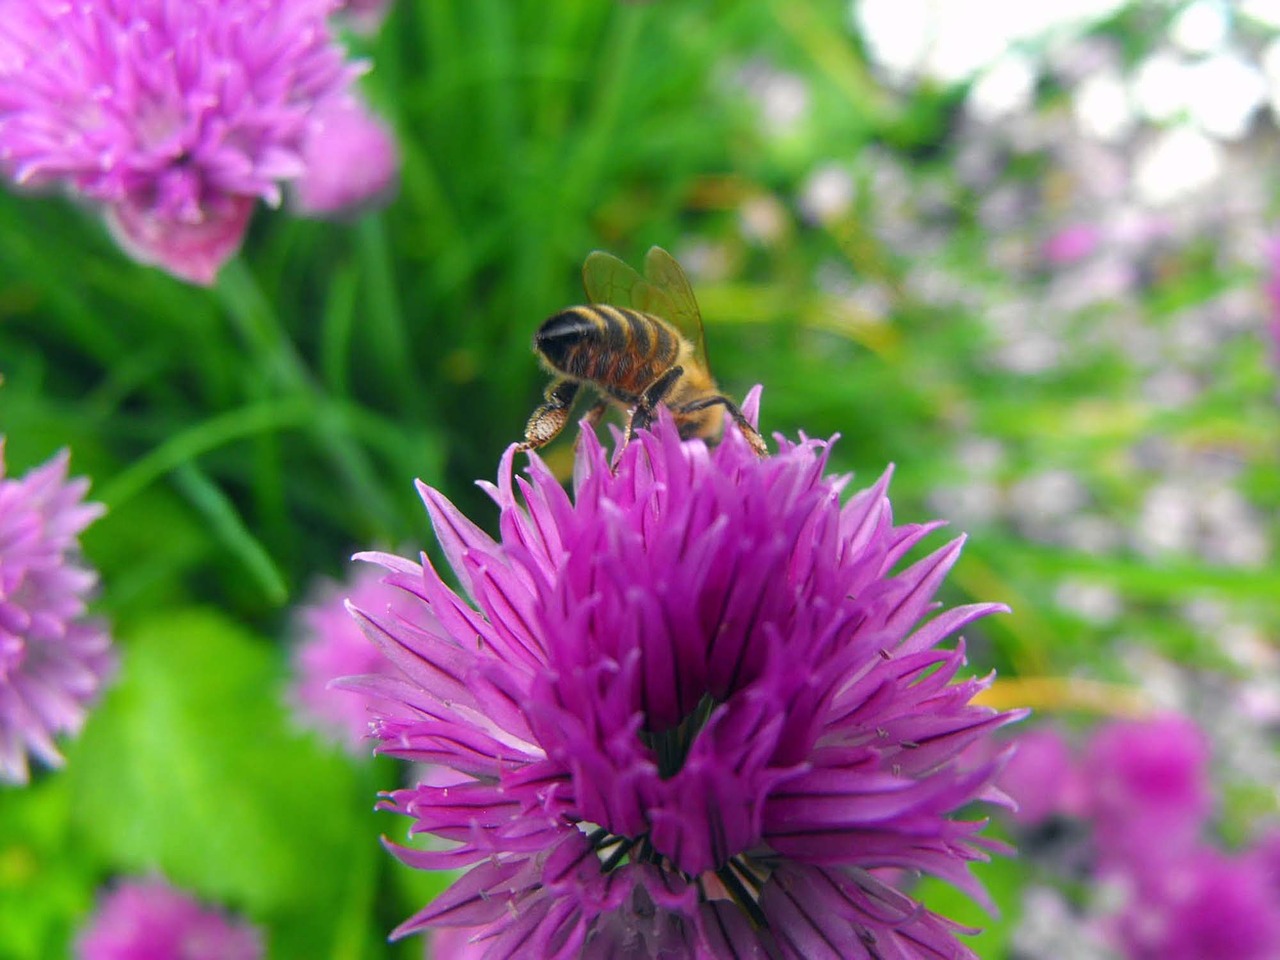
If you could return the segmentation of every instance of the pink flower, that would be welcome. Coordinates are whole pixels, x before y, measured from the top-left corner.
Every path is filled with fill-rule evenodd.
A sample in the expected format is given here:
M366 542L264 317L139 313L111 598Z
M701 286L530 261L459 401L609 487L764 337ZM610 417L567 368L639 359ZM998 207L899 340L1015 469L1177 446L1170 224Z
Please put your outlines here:
M534 455L527 478L515 476L514 447L504 456L492 495L498 506L500 539L493 540L434 489L420 489L460 590L455 593L432 566L386 554L368 555L413 605L406 616L361 612L362 625L399 671L352 684L383 703L374 726L381 754L452 768L463 780L443 788L424 783L391 794L382 806L412 819L412 830L448 841L448 849L396 849L402 860L420 869L469 869L453 886L395 932L399 936L433 927L471 927L493 957L636 958L778 957L784 960L838 960L845 957L972 958L955 936L963 929L883 881L882 867L931 873L982 897L968 865L987 856L981 821L960 818L962 807L992 798L998 760L969 763L962 753L1013 717L970 703L986 681L956 676L964 663L964 643L942 644L966 625L1003 607L989 602L940 611L933 597L960 551L957 539L899 571L899 560L937 525L894 525L885 477L841 503L848 478L826 476L827 444L806 440L759 458L733 427L718 447L681 439L665 408L652 431L640 431L614 464L589 429L580 434L572 496Z
M6 5L0 21L0 171L22 186L61 185L101 208L117 240L134 258L196 283L211 283L220 265L238 249L256 199L278 205L282 183L304 173L303 147L315 108L329 98L346 95L354 72L326 26L329 0L23 0Z
M1055 728L1044 726L1025 731L1015 739L1016 749L996 782L1018 805L1013 819L1028 826L1039 824L1056 814L1078 815L1083 802L1083 777L1077 769L1070 745Z
M1276 365L1280 367L1280 236L1274 236L1267 243L1267 258L1269 270L1265 285L1265 290L1268 306L1268 331L1271 343L1272 356Z
M1084 259L1097 249L1100 239L1100 231L1093 225L1077 224L1063 228L1046 239L1043 245L1042 252L1047 261L1056 266L1066 266Z
M260 936L251 925L231 919L218 910L204 907L187 894L158 879L123 882L103 898L97 912L76 940L76 960L261 960L264 954Z
M344 21L350 25L353 30L359 33L372 34L378 30L392 5L393 0L340 0L336 13Z
M317 590L314 598L295 612L295 630L298 640L293 649L291 697L300 722L325 734L355 752L371 750L367 741L372 715L364 697L345 689L330 687L331 681L352 676L395 672L383 653L364 635L346 606L348 602L360 609L394 615L410 606L402 592L384 584L377 568L360 565L348 584L328 583Z
M1128 960L1276 960L1280 955L1280 897L1270 885L1263 866L1250 858L1234 857L1206 848L1199 848L1175 859L1160 870L1137 877L1130 900L1116 919L1112 933Z
M0 780L24 784L28 779L28 751L48 766L60 766L63 760L53 740L57 734L76 734L116 662L104 623L86 615L86 600L97 582L97 574L80 561L78 534L104 511L100 505L83 503L88 480L67 480L69 454L64 451L18 480L4 478L3 441L0 437Z
M1084 765L1089 792L1089 812L1093 818L1100 865L1132 873L1162 869L1163 863L1195 847L1213 802L1208 766L1211 752L1207 738L1191 719L1174 714L1146 720L1116 722L1097 730L1085 753Z
M305 172L292 186L291 199L297 211L307 215L324 216L354 212L385 200L394 188L399 172L399 154L397 142L388 127L359 100L353 97L329 103L317 113L303 149Z

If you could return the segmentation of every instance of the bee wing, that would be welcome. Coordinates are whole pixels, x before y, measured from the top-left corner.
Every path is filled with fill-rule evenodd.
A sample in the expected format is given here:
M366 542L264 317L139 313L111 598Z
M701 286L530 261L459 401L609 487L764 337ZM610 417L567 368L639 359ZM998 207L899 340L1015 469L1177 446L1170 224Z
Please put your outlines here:
M590 302L630 307L659 317L671 323L694 344L696 359L707 368L707 355L705 333L696 300L686 275L676 260L662 248L655 246L650 249L646 257L644 276L618 258L603 251L594 251L587 256L583 266L584 289Z
M667 251L655 245L647 253L645 263L646 291L642 291L642 296L658 296L662 309L655 303L651 308L635 302L633 297L633 305L640 309L658 314L672 323L694 344L697 360L709 371L705 331L699 309L690 283L682 267Z

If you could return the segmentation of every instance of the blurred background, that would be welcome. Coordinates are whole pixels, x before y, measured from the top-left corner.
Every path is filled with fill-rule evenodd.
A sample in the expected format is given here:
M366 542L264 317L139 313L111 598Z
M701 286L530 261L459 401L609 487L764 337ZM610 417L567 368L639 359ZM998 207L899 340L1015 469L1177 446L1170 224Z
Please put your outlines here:
M687 269L702 307L714 372L730 397L763 383L762 431L840 437L831 462L864 485L896 463L892 494L900 522L942 517L971 536L946 600L1003 600L1015 609L969 635L973 672L999 671L992 703L1029 706L1070 740L1118 717L1167 708L1192 717L1212 743L1213 844L1235 850L1276 818L1280 783L1280 572L1276 564L1280 478L1280 232L1275 225L1280 93L1280 2L908 0L551 4L509 0L398 0L374 32L343 32L349 50L372 65L360 86L399 140L400 180L383 209L332 222L259 207L240 255L205 289L131 262L91 213L62 197L0 192L0 428L12 477L65 448L108 512L81 539L122 659L117 679L56 772L38 771L27 788L0 788L0 958L62 958L108 880L156 873L257 923L273 957L422 957L421 940L387 946L385 935L446 882L398 867L376 838L403 838L404 823L371 807L405 772L334 745L293 718L287 693L300 605L325 581L350 578L349 555L363 548L436 549L412 480L432 483L490 529L497 513L473 480L490 478L546 385L529 343L542 318L581 298L579 266L596 247L638 264L651 244L666 246ZM1088 876L1052 836L997 824L1024 852L977 869L1001 908L995 917L939 884L916 888L939 911L985 928L972 943L983 959L1124 955L1111 945L1065 947L1101 908ZM563 469L570 444L562 439L547 455Z

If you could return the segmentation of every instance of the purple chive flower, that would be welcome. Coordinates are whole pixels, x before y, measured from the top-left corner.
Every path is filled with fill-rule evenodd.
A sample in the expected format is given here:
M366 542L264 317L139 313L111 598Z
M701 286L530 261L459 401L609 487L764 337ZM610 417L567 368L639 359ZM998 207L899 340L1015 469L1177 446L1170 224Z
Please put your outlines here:
M60 766L63 760L53 740L59 734L76 734L115 662L109 636L102 622L86 616L86 599L96 583L96 573L80 563L77 535L104 510L100 505L83 503L88 480L67 480L69 454L64 451L19 479L5 479L3 438L0 438L0 781L27 783L29 753L48 766Z
M470 927L487 960L516 957L571 958L962 958L974 955L954 937L962 929L879 879L877 867L934 873L983 898L968 868L993 846L978 835L983 823L953 817L966 803L1003 797L991 785L1000 760L967 764L959 754L1013 717L969 702L990 681L956 678L965 661L963 643L940 649L942 640L1001 605L975 604L939 612L932 598L962 548L959 538L895 574L899 561L938 524L893 526L885 476L840 506L847 477L826 477L827 444L807 439L759 459L734 429L717 448L681 439L665 411L652 433L641 431L613 467L591 430L581 434L571 497L537 456L530 456L529 479L513 478L514 447L503 457L497 486L484 485L500 508L500 540L492 540L434 489L420 489L462 594L454 593L431 566L384 554L365 555L388 569L387 581L418 599L413 615L396 619L356 610L365 630L402 673L351 682L392 705L373 724L382 754L453 768L467 779L447 788L423 784L390 793L383 807L413 818L412 830L451 842L446 850L393 849L407 864L424 869L471 867L451 888L394 932L396 937L433 927Z
M390 129L356 97L333 101L318 111L304 146L305 173L292 185L291 202L300 213L320 217L357 212L385 200L393 190L399 173L398 145Z
M1165 861L1195 847L1213 803L1208 767L1211 752L1207 738L1189 717L1167 715L1145 720L1115 722L1097 730L1086 750L1084 761L1089 791L1088 812L1092 816L1100 864L1130 872L1162 869Z
M305 172L302 151L314 108L330 97L346 95L354 72L325 25L330 0L24 0L6 5L0 23L0 170L20 186L62 185L101 208L112 233L132 256L192 282L208 284L240 244L256 199L279 204L282 183Z
M207 907L160 879L123 882L104 896L95 915L76 940L76 960L242 960L260 960L264 954L261 938L253 926L230 918L218 910Z
M1280 896L1269 886L1263 865L1249 858L1233 857L1208 848L1199 848L1164 866L1162 870L1139 878L1126 905L1114 922L1112 934L1127 960L1273 960L1280 955Z
M467 928L453 927L438 927L429 932L425 956L426 960L482 960L485 952L488 948L488 943L484 941L472 942L472 936L477 932Z
M1053 234L1045 240L1042 249L1042 254L1049 263L1056 266L1066 266L1087 258L1096 250L1100 242L1100 232L1097 227L1085 224L1075 224L1064 228Z
M1268 309L1268 329L1272 358L1276 365L1280 368L1280 235L1269 238L1267 245L1266 258L1269 269L1265 285Z
M372 34L379 29L392 5L392 0L339 0L335 13L357 33Z
M366 638L345 607L348 601L364 610L404 614L411 608L404 592L384 584L378 568L361 565L347 584L329 583L319 588L312 599L296 611L294 630L298 640L292 651L293 678L289 694L302 725L316 729L354 751L365 749L371 717L365 698L351 691L329 686L336 679L350 676L395 672L382 652Z
M1051 727L1040 727L1024 732L1015 739L1016 749L996 782L1018 805L1013 817L1017 822L1030 826L1037 825L1055 815L1079 815L1083 801L1082 792L1084 788L1071 748L1061 733Z

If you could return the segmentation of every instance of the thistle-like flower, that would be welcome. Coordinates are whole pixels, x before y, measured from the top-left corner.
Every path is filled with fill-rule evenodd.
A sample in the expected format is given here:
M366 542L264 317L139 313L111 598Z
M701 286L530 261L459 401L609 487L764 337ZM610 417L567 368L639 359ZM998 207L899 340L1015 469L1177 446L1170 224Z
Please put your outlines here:
M969 801L1002 799L991 785L1000 760L966 763L959 754L1013 717L969 703L987 681L955 677L964 663L963 643L940 649L941 641L1000 605L976 603L925 617L962 544L957 539L895 574L893 568L936 524L893 526L887 476L840 505L847 478L824 476L828 445L807 439L759 459L734 428L717 448L682 440L665 410L657 424L627 445L614 466L590 430L582 432L571 497L535 455L527 479L513 477L514 447L503 457L497 486L485 485L500 508L501 540L493 541L435 490L420 488L436 532L466 598L450 590L423 554L422 565L387 554L364 555L388 569L387 581L418 599L414 614L396 619L356 610L366 632L402 673L350 682L390 704L373 723L381 754L452 768L466 779L448 787L423 784L389 794L383 807L413 818L412 830L449 841L449 849L394 849L407 864L426 869L471 867L450 889L396 930L400 936L432 927L468 927L485 960L505 958L971 958L956 936L961 927L927 910L882 879L880 867L924 871L984 896L967 864L987 857L980 823L952 816Z
M346 602L365 610L402 614L409 608L412 598L383 583L377 567L361 566L347 584L328 583L316 590L312 598L295 612L296 641L292 655L293 676L289 696L301 725L317 730L354 752L362 748L369 734L370 712L364 698L348 690L332 688L331 681L350 676L393 672L394 668L379 650L369 643L348 612Z
M332 38L325 17L332 3L322 0L25 0L4 5L0 25L0 170L20 186L63 185L100 208L119 243L140 262L157 265L186 280L211 284L219 267L238 249L256 200L279 204L282 183L305 172L302 150L316 105L347 93L354 70Z
M55 744L56 735L77 733L115 662L109 636L103 623L86 615L86 600L98 577L79 560L78 534L103 511L99 505L83 503L88 480L67 481L68 453L64 451L19 479L5 479L3 441L0 437L0 781L27 783L29 753L48 766L60 766L63 759Z
M258 931L249 924L231 919L217 909L206 907L160 878L122 883L103 897L97 912L77 939L77 960L258 960L264 955Z

